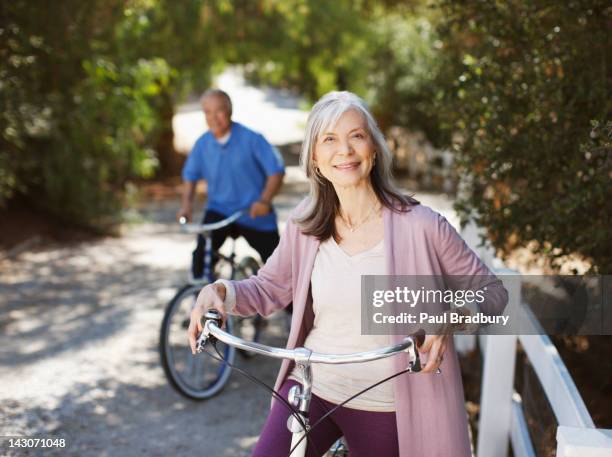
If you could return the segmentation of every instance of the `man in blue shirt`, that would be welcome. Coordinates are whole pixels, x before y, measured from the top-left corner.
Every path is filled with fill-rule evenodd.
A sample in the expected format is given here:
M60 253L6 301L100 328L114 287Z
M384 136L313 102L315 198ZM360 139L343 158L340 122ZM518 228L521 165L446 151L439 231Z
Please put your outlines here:
M272 207L272 200L281 187L284 174L284 166L282 158L276 149L267 142L263 136L238 123L231 120L232 104L228 94L220 90L212 89L205 92L201 99L203 109L209 130L197 140L184 166L182 173L184 184L182 204L177 216L191 221L196 184L200 180L207 180L208 203L202 223L210 223L224 219L239 210L248 209L248 213L243 215L232 225L213 232L212 239L213 252L219 249L229 234L233 237L243 236L260 255L264 263L272 253L279 241L276 217ZM203 262L204 240L200 235L193 257L192 271L195 278L203 275Z

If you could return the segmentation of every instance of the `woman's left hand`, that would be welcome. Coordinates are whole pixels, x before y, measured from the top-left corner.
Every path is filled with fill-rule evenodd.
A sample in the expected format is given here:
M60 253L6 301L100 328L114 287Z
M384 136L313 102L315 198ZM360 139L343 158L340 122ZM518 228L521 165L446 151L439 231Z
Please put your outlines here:
M424 353L428 354L427 364L422 368L421 373L429 373L436 372L442 363L444 354L446 350L448 341L449 335L426 335L424 342L418 349L420 354Z

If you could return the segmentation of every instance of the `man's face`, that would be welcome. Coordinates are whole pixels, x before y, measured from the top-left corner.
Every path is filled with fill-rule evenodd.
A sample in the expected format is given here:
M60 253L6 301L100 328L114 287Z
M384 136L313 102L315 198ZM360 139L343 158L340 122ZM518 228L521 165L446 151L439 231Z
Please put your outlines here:
M221 96L215 95L210 95L205 98L202 104L207 124L210 130L215 137L216 138L220 138L229 132L231 124L231 117L228 106L225 99Z

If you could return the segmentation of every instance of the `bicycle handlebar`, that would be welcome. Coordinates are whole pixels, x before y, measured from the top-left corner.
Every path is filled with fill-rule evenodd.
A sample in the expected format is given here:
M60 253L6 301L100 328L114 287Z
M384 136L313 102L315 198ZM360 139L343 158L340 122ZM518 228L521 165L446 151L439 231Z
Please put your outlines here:
M234 213L226 218L220 221L212 223L204 224L187 223L186 219L184 217L180 218L179 222L184 232L192 234L202 234L214 231L227 226L236 221L241 216L246 213L246 210L239 210Z
M220 328L221 320L220 315L214 311L208 311L201 319L203 330L197 340L196 349L198 353L202 352L206 344L211 337L231 346L275 358L292 360L297 363L308 363L341 364L366 362L380 359L404 352L408 354L408 370L415 372L421 371L420 357L417 348L424 337L420 335L408 336L400 343L370 351L346 354L329 354L313 352L309 349L302 347L294 349L289 349L274 347L247 341L226 332Z

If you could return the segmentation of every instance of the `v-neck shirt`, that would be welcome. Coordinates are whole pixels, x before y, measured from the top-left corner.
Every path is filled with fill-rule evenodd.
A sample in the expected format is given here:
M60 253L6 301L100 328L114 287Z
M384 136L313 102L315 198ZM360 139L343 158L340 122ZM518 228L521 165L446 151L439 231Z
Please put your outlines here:
M320 244L314 263L311 279L311 288L313 301L314 325L306 339L304 346L316 352L341 354L373 350L389 345L389 337L385 335L361 335L361 275L385 275L386 271L383 239L371 248L353 255L346 253L332 237ZM391 358L386 358L371 362L335 365L327 364L312 364L313 378L313 392L319 397L337 404L369 386L394 373ZM395 411L393 387L390 381L368 391L345 405L351 408L370 411ZM299 380L299 376L294 372L291 377Z

